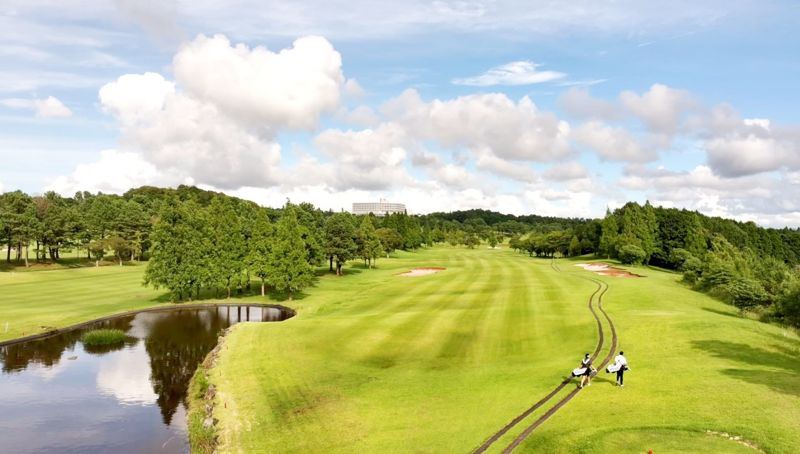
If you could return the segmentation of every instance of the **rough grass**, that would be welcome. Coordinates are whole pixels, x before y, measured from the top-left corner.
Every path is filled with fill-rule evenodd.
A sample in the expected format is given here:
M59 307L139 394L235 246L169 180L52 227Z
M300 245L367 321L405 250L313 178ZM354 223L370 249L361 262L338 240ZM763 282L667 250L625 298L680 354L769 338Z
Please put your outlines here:
M83 344L90 347L95 346L105 346L123 343L127 337L124 331L117 329L99 329L90 331L83 334L82 339Z
M554 387L596 343L596 329L585 303L594 286L579 276L599 277L611 285L604 302L619 331L621 345L632 364L624 388L615 388L611 376L603 374L521 445L520 452L589 453L622 452L755 452L752 448L707 432L723 432L750 441L767 452L790 452L800 444L800 342L796 335L779 327L737 317L735 309L680 285L676 274L644 268L630 270L647 277L639 279L600 277L571 265L589 260L559 260L561 273L550 268L548 261L533 259L505 250L438 248L400 255L397 260L379 262L379 267L341 278L327 277L304 299L295 303L299 315L281 324L240 324L233 329L210 376L217 388L220 452L468 452ZM447 271L411 280L395 276L397 272L420 266L444 266ZM528 424L543 413L543 407L500 441L491 452L498 452Z
M200 365L191 380L187 396L188 412L188 419L187 423L191 452L195 454L209 454L214 452L215 442L215 434L213 426L207 427L203 424L206 417L205 406L206 402L204 398L209 388L208 376L206 368L202 365Z

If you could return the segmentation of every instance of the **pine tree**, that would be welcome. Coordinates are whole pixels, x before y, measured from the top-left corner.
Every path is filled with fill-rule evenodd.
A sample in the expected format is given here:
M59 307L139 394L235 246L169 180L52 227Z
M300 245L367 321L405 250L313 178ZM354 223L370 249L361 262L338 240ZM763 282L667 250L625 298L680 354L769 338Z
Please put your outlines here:
M570 256L575 256L580 255L581 251L581 246L580 241L579 241L577 236L573 235L569 244L568 250Z
M617 245L619 237L617 220L615 214L612 214L607 208L606 216L603 220L601 226L602 231L600 239L599 248L600 252L608 258L614 257L616 254Z
M341 276L344 263L355 257L358 251L358 247L355 240L356 234L351 218L351 215L347 213L337 213L327 219L325 226L325 249L327 256L332 257L336 267L336 274Z
M190 297L193 289L199 294L200 286L209 280L204 254L208 252L208 237L205 227L208 223L208 219L201 207L192 201L185 203L166 204L153 230L151 237L152 245L150 259L145 270L144 283L157 289L163 287L169 289L176 300L182 300L184 296Z
M250 235L247 245L247 250L246 263L248 270L261 280L261 295L264 297L269 267L269 261L271 253L273 241L273 228L265 211L259 210L251 220L250 231Z
M656 250L657 246L658 226L657 218L654 209L648 200L646 202L641 212L642 216L641 223L638 227L637 231L640 242L645 254L645 258L644 263L648 263L650 259Z
M687 229L684 248L696 257L700 257L708 250L706 235L699 216L695 213L691 213Z
M303 241L301 229L294 208L287 204L282 216L277 224L273 247L269 256L269 261L267 269L267 282L279 291L287 291L291 300L294 293L301 291L312 283L314 275L313 269L307 260L306 246Z
M362 221L357 233L358 245L358 255L363 258L370 268L372 267L373 263L382 252L383 248L380 241L377 236L375 228L369 216L365 216Z
M207 256L210 274L210 280L215 288L224 288L227 293L227 298L230 298L232 288L240 284L243 273L244 258L247 252L239 217L233 207L230 199L218 196L213 199L209 208L209 231L212 248Z

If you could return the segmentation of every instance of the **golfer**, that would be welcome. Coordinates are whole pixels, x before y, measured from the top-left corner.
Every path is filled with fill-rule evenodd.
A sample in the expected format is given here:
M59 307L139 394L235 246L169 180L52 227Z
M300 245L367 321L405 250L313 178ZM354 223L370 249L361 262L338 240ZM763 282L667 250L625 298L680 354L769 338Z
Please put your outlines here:
M624 387L624 372L629 369L628 363L623 351L620 351L618 355L615 358L615 365L619 367L616 372L616 382L620 387Z
M593 373L592 361L588 352L585 356L581 362L581 367L585 369L585 371L582 376L581 381L579 388L583 388L585 386L591 386L592 371Z

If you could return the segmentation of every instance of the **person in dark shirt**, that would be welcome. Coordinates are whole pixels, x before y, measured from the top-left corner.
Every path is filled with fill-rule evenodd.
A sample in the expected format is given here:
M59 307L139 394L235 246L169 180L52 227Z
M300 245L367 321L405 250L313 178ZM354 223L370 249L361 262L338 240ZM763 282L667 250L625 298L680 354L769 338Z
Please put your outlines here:
M581 377L581 382L578 388L582 388L585 386L591 386L591 381L593 370L592 361L588 352L585 356L581 362L581 367L585 369L585 371Z

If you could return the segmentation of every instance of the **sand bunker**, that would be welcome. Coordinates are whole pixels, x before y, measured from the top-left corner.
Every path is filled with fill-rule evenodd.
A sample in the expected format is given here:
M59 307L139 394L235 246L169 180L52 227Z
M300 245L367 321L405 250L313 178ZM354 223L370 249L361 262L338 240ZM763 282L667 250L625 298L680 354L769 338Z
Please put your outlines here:
M629 272L612 266L607 264L601 263L595 263L593 264L578 264L574 265L584 269L588 271L592 271L600 275L606 276L630 278L643 277Z
M408 277L414 277L423 276L436 273L444 270L447 268L437 267L426 267L422 268L416 268L404 273L399 274L399 276Z

